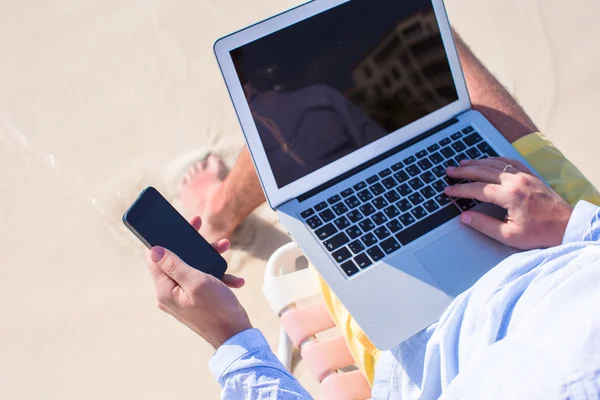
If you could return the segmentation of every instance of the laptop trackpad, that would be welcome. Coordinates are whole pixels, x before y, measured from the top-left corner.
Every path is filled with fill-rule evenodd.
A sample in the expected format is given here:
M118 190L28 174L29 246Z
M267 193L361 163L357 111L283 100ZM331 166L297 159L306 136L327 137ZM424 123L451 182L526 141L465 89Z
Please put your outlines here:
M467 227L461 227L418 252L414 255L429 273L443 291L450 296L456 297L471 287L486 273L504 259L512 254L507 247Z

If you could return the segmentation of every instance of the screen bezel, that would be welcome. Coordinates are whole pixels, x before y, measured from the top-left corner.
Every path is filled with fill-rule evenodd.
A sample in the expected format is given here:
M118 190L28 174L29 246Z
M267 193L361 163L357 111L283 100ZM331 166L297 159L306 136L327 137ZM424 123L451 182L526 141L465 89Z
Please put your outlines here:
M471 105L465 80L459 60L446 10L442 0L431 0L438 23L458 95L458 100L350 154L282 188L278 187L259 134L230 54L231 51L277 31L351 0L314 0L217 40L214 45L214 51L248 146L269 204L274 209L331 180L348 171L361 165L393 148L411 140L426 131L470 109Z

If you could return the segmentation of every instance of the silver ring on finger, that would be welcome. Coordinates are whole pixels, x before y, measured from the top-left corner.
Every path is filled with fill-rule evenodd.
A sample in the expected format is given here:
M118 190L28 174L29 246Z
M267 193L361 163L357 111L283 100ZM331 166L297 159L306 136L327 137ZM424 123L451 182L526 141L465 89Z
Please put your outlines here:
M506 172L510 169L513 168L513 165L509 164L507 164L502 171L502 172Z

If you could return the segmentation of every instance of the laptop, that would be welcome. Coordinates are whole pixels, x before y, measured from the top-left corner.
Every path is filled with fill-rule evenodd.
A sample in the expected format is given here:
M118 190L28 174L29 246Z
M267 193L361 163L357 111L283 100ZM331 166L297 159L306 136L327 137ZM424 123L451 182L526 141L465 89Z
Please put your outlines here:
M387 351L437 321L453 300L514 251L460 224L459 215L466 210L477 209L503 219L506 211L469 199L451 199L444 195L444 187L458 182L446 176L445 169L465 159L477 159L500 155L526 162L483 115L472 109L449 23L442 0L315 0L217 40L214 50L268 202L287 231L377 348Z

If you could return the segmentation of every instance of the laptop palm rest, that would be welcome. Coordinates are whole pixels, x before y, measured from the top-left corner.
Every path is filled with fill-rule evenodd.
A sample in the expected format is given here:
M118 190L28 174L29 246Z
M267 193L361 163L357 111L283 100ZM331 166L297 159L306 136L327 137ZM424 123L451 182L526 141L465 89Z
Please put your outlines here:
M442 290L450 296L456 297L470 288L486 273L504 259L513 254L506 246L467 227L460 227L452 232L419 251L414 255Z

